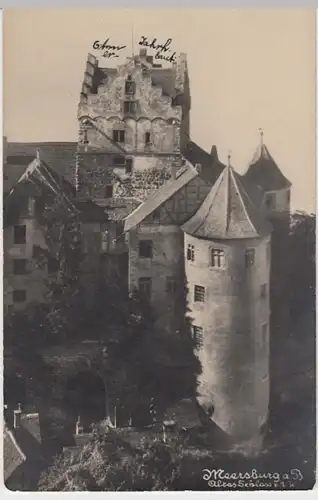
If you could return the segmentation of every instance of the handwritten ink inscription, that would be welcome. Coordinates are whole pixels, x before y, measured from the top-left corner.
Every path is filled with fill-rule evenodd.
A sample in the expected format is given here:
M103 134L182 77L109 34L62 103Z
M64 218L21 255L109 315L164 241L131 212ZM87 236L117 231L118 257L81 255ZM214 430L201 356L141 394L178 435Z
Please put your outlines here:
M174 52L170 55L172 51L170 47L172 40L173 39L169 38L163 43L159 43L155 37L149 40L147 36L141 36L139 43L139 45L152 49L156 51L155 55L155 59L167 61L172 63L176 61L176 52Z
M93 45L93 49L103 51L103 52L102 56L108 58L117 58L119 57L118 52L126 48L126 45L114 45L110 43L110 39L108 38L103 42L102 43L98 40L94 41Z

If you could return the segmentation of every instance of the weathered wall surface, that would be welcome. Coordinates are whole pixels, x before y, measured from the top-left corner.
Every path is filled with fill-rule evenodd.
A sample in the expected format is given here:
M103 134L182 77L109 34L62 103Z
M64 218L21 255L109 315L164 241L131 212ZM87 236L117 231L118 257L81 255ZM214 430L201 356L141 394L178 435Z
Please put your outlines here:
M180 256L181 257L183 253L183 235L178 226L159 226L155 224L153 225L141 226L135 231L129 232L129 290L138 289L138 283L140 278L151 278L152 282L152 290L150 300L156 316L158 326L168 324L169 310L172 315L174 298L167 288L167 279L170 278L176 280L176 286L182 290L184 282L183 277L180 273L182 269ZM139 256L139 242L143 240L151 240L153 244L153 254L152 258L143 258Z
M15 309L23 309L30 303L34 301L43 301L45 296L46 286L45 280L48 276L47 267L46 265L39 267L33 259L33 249L34 245L46 249L47 247L42 229L34 218L29 217L25 218L21 217L17 222L17 225L26 225L26 244L14 244L14 226L5 227L3 232L4 244L4 304L5 308L13 305L13 290L26 290L26 302L14 302ZM27 273L20 275L13 274L13 259L27 259Z
M268 296L261 298L261 285L269 282L269 263L266 256L266 240L252 241L215 242L200 240L185 234L185 253L189 243L195 247L195 262L190 262L185 258L185 262L188 291L188 305L193 325L203 328L203 345L198 350L198 356L202 366L202 372L198 380L198 401L207 409L214 407L213 419L220 428L229 434L242 439L256 433L267 417L269 391L268 368L268 335L262 340L262 325L269 322L269 309ZM223 249L225 253L225 261L224 270L210 267L210 247ZM253 268L246 270L244 253L247 246L255 248L255 262ZM194 285L205 286L205 302L194 302Z

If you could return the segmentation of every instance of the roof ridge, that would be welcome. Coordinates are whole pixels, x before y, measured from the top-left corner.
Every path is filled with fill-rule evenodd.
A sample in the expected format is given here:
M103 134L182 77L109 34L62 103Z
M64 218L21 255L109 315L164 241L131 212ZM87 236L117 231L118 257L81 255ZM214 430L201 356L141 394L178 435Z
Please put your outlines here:
M243 206L244 211L249 222L257 234L257 230L254 223L253 223L249 214L241 193L241 189L242 189L247 198L248 202L250 202L251 201L249 197L241 183L238 178L236 180L236 176L235 174L233 170L232 175L234 184L237 189L238 195ZM254 207L253 203L251 202L253 206Z

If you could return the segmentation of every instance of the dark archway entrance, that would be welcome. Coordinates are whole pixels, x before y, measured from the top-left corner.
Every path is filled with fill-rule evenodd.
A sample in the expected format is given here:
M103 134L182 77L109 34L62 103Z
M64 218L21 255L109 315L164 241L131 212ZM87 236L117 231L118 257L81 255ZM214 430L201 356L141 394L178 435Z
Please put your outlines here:
M105 384L101 377L90 372L83 371L68 379L66 384L64 398L64 407L66 411L69 424L73 427L73 434L75 431L75 424L79 416L85 432L90 431L91 425L105 419L106 415L106 393Z

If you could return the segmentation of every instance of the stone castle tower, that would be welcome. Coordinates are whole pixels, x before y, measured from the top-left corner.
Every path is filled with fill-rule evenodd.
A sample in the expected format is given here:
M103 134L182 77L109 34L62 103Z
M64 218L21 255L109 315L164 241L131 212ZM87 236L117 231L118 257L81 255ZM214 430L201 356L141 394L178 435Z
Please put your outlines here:
M224 170L197 212L183 225L185 250L193 253L191 258L186 254L185 269L188 286L188 303L202 371L198 381L198 401L216 424L235 442L258 438L261 426L266 422L269 402L269 325L270 317L269 296L270 274L270 239L271 227L262 214L253 204L243 187L237 175L229 165Z
M146 49L141 49L139 55L128 58L126 62L116 68L100 68L97 60L92 54L88 56L78 111L79 131L79 151L77 163L76 178L78 198L90 198L104 206L113 197L123 196L123 190L118 187L117 179L127 182L137 172L158 171L165 170L168 178L175 168L181 165L181 149L185 148L189 139L189 117L191 105L186 55L182 53L169 69L153 63L153 57L147 55ZM144 197L138 192L138 198Z

